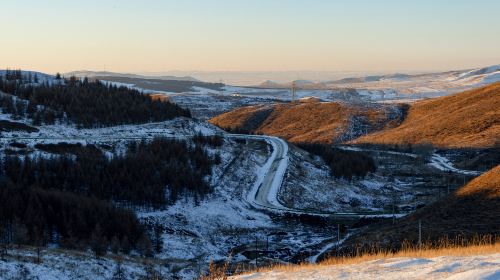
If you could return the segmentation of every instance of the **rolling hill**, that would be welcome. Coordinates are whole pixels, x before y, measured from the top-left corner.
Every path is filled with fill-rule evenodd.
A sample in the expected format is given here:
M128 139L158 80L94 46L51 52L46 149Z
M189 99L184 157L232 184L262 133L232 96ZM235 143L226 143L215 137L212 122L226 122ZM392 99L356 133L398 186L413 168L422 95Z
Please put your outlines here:
M409 110L406 118L399 126L369 134L353 141L353 143L388 144L388 145L409 143L413 144L430 143L438 147L453 148L478 148L498 146L500 142L500 82L487 86L444 97L416 102Z
M500 231L500 186L500 164L494 168L475 179L453 193L434 203L420 209L414 213L399 220L395 224L373 225L360 234L348 240L346 245L358 243L374 242L391 243L396 247L400 246L403 240L416 242L418 238L418 222L421 221L422 231L422 240L437 240L445 235L451 238L455 236L472 236L476 234L482 235L486 234L497 235Z
M281 137L291 142L324 143L334 143L346 141L368 132L397 125L404 115L404 106L398 106L375 104L351 104L331 102L319 102L315 100L304 100L306 101L283 104L265 105L245 107L212 118L209 122L226 130L272 135Z

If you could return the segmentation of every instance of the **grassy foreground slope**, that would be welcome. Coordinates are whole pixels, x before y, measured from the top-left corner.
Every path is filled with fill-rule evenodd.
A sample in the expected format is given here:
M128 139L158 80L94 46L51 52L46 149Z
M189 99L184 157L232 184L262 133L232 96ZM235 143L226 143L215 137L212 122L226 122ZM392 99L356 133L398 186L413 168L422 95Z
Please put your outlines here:
M404 239L415 243L418 239L418 223L421 222L422 230L422 240L436 241L446 235L452 238L458 236L469 237L475 235L498 235L500 231L500 164L491 170L476 178L463 187L443 199L425 207L406 217L396 220L395 224L377 225L372 226L362 233L348 240L347 244L361 243L362 244L379 242L387 245L392 244L394 248L399 246Z
M340 142L354 138L362 134L376 130L397 125L402 118L402 108L398 107L382 105L359 105L331 102L298 102L294 103L244 107L212 118L209 122L226 130L248 132L278 136L296 143L329 143Z
M487 86L444 97L421 101L412 105L405 120L397 127L375 132L356 139L353 143L385 144L389 145L406 143L413 144L430 143L438 147L455 148L477 148L490 147L500 144L500 82Z
M338 263L328 261L319 265L303 264L302 265L274 267L228 278L232 280L265 280L276 279L299 280L331 280L346 279L369 280L377 279L396 280L403 279L407 280L436 279L486 280L497 279L500 274L500 254L496 253L500 246L490 246L486 248L468 247L450 254L450 250L442 250L417 252L404 255L376 255L364 256L352 259L348 259L344 262ZM221 274L213 277L202 278L202 280L225 279Z

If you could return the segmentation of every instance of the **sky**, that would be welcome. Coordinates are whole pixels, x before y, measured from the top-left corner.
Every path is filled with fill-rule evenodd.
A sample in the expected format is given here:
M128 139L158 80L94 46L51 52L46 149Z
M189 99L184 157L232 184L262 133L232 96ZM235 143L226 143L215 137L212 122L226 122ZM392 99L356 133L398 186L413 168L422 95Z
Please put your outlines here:
M21 68L51 73L78 70L102 70L122 72L158 72L174 70L193 71L373 71L386 72L406 70L418 71L462 69L500 64L500 0L462 0L416 0L412 1L388 0L194 0L1 0L0 5L0 68Z

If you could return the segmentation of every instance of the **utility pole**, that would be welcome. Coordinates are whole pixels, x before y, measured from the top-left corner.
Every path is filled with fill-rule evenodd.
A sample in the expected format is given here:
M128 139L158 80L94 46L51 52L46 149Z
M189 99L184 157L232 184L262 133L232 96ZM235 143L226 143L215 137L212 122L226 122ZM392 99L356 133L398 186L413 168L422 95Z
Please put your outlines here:
M420 249L422 244L421 239L421 220L419 220L418 229L418 243Z
M340 239L340 224L338 224L337 227L337 244L336 255L339 256Z
M292 93L292 102L294 102L296 98L296 84L294 80L292 83L291 91Z
M269 234L267 234L266 239L266 256L268 254L269 250Z
M338 224L337 229L337 248L340 244L340 224Z
M255 237L255 267L257 268L258 263L256 262L258 262L257 257L258 259L257 243L258 242L257 235Z
M392 215L393 213L392 218L392 224L396 223L395 222L395 208L394 204L395 204L393 200L392 207Z

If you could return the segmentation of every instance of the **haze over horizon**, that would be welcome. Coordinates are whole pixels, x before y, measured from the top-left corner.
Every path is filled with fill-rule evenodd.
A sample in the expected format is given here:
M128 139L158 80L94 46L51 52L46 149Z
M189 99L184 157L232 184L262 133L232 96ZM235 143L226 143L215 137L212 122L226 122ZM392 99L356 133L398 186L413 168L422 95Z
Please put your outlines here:
M500 33L500 1L420 1L411 3L391 0L377 1L329 1L323 0L231 1L227 0L147 1L116 0L100 1L43 1L21 0L0 2L0 24L11 28L4 28L2 38L5 43L0 47L0 68L19 68L53 73L80 70L93 70L136 73L153 72L297 72L297 78L310 78L302 73L339 72L383 73L407 71L437 71L475 68L500 63L500 37L495 35Z

